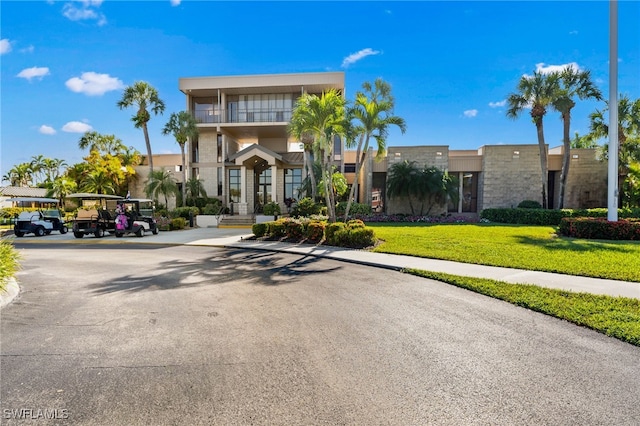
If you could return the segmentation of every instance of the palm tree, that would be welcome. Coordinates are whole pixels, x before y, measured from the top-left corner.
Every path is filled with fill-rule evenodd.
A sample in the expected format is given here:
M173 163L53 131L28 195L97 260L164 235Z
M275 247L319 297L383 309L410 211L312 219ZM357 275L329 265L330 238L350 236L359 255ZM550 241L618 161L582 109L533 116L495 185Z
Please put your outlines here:
M31 165L32 176L34 180L33 184L38 185L44 181L44 172L45 164L44 166L45 157L42 155L38 155L36 156L32 156L32 160L29 164Z
M574 136L571 140L571 149L591 149L596 148L599 146L597 142L590 134L582 136L577 132L574 132Z
M61 206L63 205L65 197L69 194L75 192L77 186L75 182L71 179L65 176L58 176L48 184L48 189L45 197L56 197L59 201Z
M426 166L420 173L417 190L419 198L422 202L420 214L423 215L424 206L424 202L428 201L428 211L424 214L429 215L435 206L444 206L450 198L457 204L458 192L458 179L447 172L433 166Z
M113 180L111 176L105 170L99 169L95 169L87 174L83 183L82 190L88 192L100 194L112 194L115 192L115 188Z
M335 207L335 194L331 187L333 145L336 138L344 136L349 125L345 116L346 101L336 89L331 89L320 96L312 94L304 94L299 98L292 114L293 129L300 134L306 133L313 135L314 149L321 161L323 172L323 181L325 188L325 198L330 222L336 222Z
M560 72L559 77L559 84L558 91L553 102L553 106L561 115L563 122L563 158L560 178L558 200L557 208L561 210L564 206L564 196L567 178L569 171L571 142L570 133L571 111L576 104L573 98L577 97L581 100L588 99L602 100L602 95L600 91L591 80L590 71L580 71L570 65Z
M159 98L157 90L148 83L143 81L139 81L125 88L122 98L117 104L120 109L127 108L133 106L137 107L137 113L130 118L133 121L135 128L142 128L144 135L147 151L150 172L149 176L153 175L153 159L147 124L151 118L148 109L149 107L155 115L164 113L165 106L164 102Z
M548 207L547 199L548 171L546 145L544 137L543 119L547 112L547 108L552 102L557 93L559 76L557 73L546 74L536 71L533 76L522 76L517 87L518 91L509 95L507 99L509 107L507 111L507 117L514 119L518 118L521 113L524 109L531 108L530 114L536 127L539 147L541 167L542 205L544 209Z
M80 149L89 149L89 151L96 150L102 154L116 155L124 149L126 148L120 139L115 137L115 135L102 135L95 131L86 131L77 144Z
M630 167L635 163L640 162L640 98L633 101L626 95L621 94L619 98L618 107L618 147L619 165L618 188L623 189L625 180L628 175ZM596 139L607 138L609 131L608 121L605 117L605 112L609 109L607 101L607 105L602 111L597 110L590 115L590 136ZM603 159L608 159L608 142L603 145ZM623 191L619 200L621 204L624 198L628 198L626 192Z
M180 146L182 159L182 202L184 206L186 197L186 193L185 193L187 180L186 177L186 169L185 146L186 143L189 138L194 139L198 137L198 129L197 124L193 116L184 110L178 113L172 113L168 121L162 130L162 135L167 135L172 134Z
M417 194L420 182L420 171L416 165L415 161L404 160L403 162L395 163L389 167L387 179L387 196L390 198L401 198L406 197L408 200L410 208L412 214L415 214L412 198Z
M172 195L177 196L179 193L176 181L171 172L164 169L152 171L146 182L145 191L146 195L151 198L157 200L159 195L164 195L165 207L168 207L168 196Z
M2 179L8 181L11 186L19 186L24 187L32 185L33 167L31 163L22 163L13 166L3 177Z
M345 222L348 217L351 205L356 194L364 160L368 151L371 137L375 139L377 146L376 160L382 159L386 151L386 139L388 135L388 128L393 125L398 126L403 134L406 130L406 124L403 118L393 115L394 99L391 93L391 86L379 77L375 82L373 87L366 81L363 85L364 93L360 92L356 94L355 104L350 110L350 115L360 123L355 127L354 132L359 135L356 154L356 163L355 178L347 202L345 213Z
M288 133L300 141L303 146L303 167L306 177L304 178L309 181L311 189L311 197L315 202L317 198L317 180L315 174L313 173L315 161L313 157L314 135L310 133L306 127L305 115L300 112L300 113L292 115L292 118L288 128ZM301 97L297 102L295 108L301 110L306 107L305 103L309 101L307 97Z
M196 199L200 197L206 198L208 197L202 180L194 176L187 180L183 188L185 190L185 194L183 197L183 199L187 205L191 205L189 203L195 206Z
M45 176L45 183L50 184L61 175L61 168L68 165L65 161L61 159L51 158L43 158L43 168Z

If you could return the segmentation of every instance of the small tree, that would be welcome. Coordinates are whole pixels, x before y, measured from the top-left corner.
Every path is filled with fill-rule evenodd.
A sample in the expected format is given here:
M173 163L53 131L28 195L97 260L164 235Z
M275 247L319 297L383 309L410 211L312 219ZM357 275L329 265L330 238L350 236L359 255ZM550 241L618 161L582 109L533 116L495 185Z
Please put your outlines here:
M182 194L183 206L186 200L186 188L187 184L186 171L185 146L187 141L190 139L192 140L198 137L198 129L197 124L193 116L184 110L178 113L172 113L168 121L162 130L162 134L165 135L172 134L181 148L182 170L182 180L183 184L182 189Z
M165 202L165 206L168 206L168 197L172 195L177 196L179 192L175 179L170 172L164 169L153 171L145 183L145 194L150 198L152 198L157 201L159 195L163 195Z

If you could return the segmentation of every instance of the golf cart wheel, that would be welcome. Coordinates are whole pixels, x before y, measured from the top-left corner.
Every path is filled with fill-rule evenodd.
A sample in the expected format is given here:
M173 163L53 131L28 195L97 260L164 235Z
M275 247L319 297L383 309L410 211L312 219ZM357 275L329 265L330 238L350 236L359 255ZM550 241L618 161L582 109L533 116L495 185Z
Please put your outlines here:
M68 227L66 226L62 226L60 230L60 234L66 234L68 231Z
M153 235L157 235L159 232L157 225L156 227L154 227L152 231Z
M48 235L50 235L52 231L53 230L47 230L49 229L45 230L45 234Z
M74 230L74 234L75 238L83 238L84 234L85 233L79 232L75 232Z
M121 238L123 235L123 233L121 232L116 231L115 234L115 235L117 238Z
M14 235L15 233L16 237L23 237L24 235L24 233L20 231L16 230L14 230Z
M144 237L145 233L145 231L143 227L141 226L136 232L136 236L139 237Z
M102 228L97 228L94 234L96 238L100 238L104 237L105 233L105 230Z
M43 227L39 226L35 228L34 234L39 237L46 235L45 234L45 229Z

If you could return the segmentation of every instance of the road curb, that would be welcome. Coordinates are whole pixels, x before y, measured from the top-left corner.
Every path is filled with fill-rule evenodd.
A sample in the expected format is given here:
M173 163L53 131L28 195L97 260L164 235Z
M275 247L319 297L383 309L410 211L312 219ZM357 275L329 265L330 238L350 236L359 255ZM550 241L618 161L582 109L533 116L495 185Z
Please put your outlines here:
M15 278L12 277L6 280L4 290L0 291L0 310L6 306L11 303L20 292L20 288Z

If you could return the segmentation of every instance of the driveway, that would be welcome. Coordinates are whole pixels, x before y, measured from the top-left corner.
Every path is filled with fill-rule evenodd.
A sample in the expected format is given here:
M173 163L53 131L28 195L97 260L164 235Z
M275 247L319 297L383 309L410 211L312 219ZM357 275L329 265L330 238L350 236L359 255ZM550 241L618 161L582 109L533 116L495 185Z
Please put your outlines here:
M308 424L398 425L457 424L633 425L640 416L640 349L578 326L451 286L392 271L300 255L190 246L89 244L40 243L21 247L24 268L17 276L23 289L20 297L0 312L2 424L163 425ZM47 415L58 420L43 421Z

